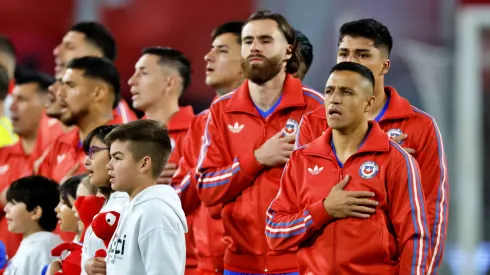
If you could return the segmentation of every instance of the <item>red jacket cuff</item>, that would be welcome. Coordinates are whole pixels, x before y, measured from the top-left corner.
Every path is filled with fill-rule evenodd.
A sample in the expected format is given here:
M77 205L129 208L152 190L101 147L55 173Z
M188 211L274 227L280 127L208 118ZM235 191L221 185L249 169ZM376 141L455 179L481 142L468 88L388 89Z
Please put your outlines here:
M253 149L250 153L245 154L239 157L238 159L240 163L240 168L246 177L252 178L256 177L254 176L263 169L263 166L256 160Z
M307 210L310 212L313 224L314 229L319 229L326 224L331 221L333 217L325 210L323 203L323 199L319 201L308 206L307 205Z

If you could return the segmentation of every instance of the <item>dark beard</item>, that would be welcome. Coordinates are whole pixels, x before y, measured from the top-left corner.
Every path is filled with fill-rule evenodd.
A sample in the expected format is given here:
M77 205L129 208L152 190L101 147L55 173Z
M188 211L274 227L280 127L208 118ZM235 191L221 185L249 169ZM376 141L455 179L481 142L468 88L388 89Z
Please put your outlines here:
M242 59L242 68L244 72L245 77L254 83L261 85L267 82L273 78L281 72L283 66L283 62L282 58L278 55L271 58L266 58L263 56L259 56L264 59L263 64L250 64L248 60Z

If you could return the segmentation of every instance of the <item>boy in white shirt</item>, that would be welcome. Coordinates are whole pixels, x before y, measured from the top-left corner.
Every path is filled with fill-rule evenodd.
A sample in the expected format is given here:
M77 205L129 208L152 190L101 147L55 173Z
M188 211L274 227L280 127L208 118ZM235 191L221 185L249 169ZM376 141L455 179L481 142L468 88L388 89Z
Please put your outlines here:
M185 239L184 235L187 231L186 219L178 196L174 189L167 185L156 185L156 180L163 170L171 153L172 148L168 130L152 120L138 120L118 126L104 139L110 146L111 159L107 166L111 184L112 190L128 192L130 201L120 218L118 226L109 246L106 269L106 275L121 275L132 274L145 275L170 274L175 275L184 274L185 262Z
M51 249L63 242L61 238L52 232L56 227L58 220L56 216L55 208L59 202L60 197L57 183L51 180L41 176L29 176L18 180L12 183L8 190L6 195L7 203L4 208L8 225L8 229L10 232L23 235L23 239L14 257L9 261L3 275L11 275L40 274L46 264L56 259L51 256Z

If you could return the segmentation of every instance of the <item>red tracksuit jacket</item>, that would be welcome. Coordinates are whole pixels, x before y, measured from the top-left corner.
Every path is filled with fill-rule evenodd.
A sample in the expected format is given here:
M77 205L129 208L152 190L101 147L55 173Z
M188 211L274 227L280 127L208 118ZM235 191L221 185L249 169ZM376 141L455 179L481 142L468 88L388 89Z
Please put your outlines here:
M170 119L167 125L172 146L172 152L169 159L169 163L179 164L184 149L187 145L184 141L192 121L195 116L192 106L187 106L183 107L180 107L179 111ZM193 231L193 225L194 215L186 215L189 231L186 235L186 268L196 268L199 263L195 254L195 243ZM171 185L175 188L180 187L172 181Z
M359 151L348 158L344 165L339 164L331 146L332 130L328 129L323 135L308 145L293 152L281 179L281 188L267 212L267 225L265 233L270 246L276 250L288 250L298 248L298 261L301 274L327 275L332 274L367 275L375 274L384 275L425 274L427 258L429 251L429 231L424 197L419 176L419 169L415 160L398 145L389 139L376 122L370 122L371 129ZM375 198L379 203L376 213L368 219L349 218L341 219L334 219L324 210L323 202L333 187L348 174L351 178L344 190L369 191L376 193Z
M284 167L264 168L255 160L254 151L272 136L281 131L291 135L296 133L298 122L303 114L323 104L323 95L302 86L301 81L287 75L284 85L281 101L275 110L265 119L261 117L250 97L247 81L235 91L219 98L211 107L197 167L198 181L198 191L202 201L208 206L223 205L221 214L225 230L224 240L227 246L224 259L225 268L232 271L250 273L267 273L288 272L297 270L296 251L284 252L275 252L269 248L263 233L265 228L264 220L267 208L279 189L279 180Z
M428 274L437 274L442 259L446 235L449 203L449 188L446 159L441 134L434 118L422 111L414 107L405 99L398 95L395 89L391 87L385 87L385 91L390 97L386 111L379 121L380 127L391 137L405 133L409 136L400 145L407 148L412 148L416 150L415 157L421 170L421 178L426 201L429 225L431 232L431 253L428 263ZM323 107L303 116L297 138L297 146L305 145L321 135L327 127L326 112Z
M195 172L205 126L209 110L205 110L195 117L187 134L182 152L182 157L179 163L179 168L172 180L172 185L180 184L176 191L179 193L184 211L188 215L194 214L193 229L196 253L198 260L198 269L210 272L223 273L224 266L223 261L225 246L222 240L224 232L223 223L219 215L214 220L211 216L210 209L203 204L198 196ZM210 208L219 214L221 211L221 205Z

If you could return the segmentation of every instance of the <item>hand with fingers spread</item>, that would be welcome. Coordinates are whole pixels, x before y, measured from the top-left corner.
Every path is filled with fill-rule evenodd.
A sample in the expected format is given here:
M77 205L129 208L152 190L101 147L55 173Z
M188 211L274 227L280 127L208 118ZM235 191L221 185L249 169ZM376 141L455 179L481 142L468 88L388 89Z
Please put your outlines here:
M96 257L86 261L84 265L85 270L88 275L105 275L106 273L106 263L103 257Z
M368 218L375 213L378 202L372 199L376 195L372 192L366 191L349 191L343 190L350 180L350 176L348 175L332 188L328 196L323 202L324 208L332 217L341 219L342 218L352 217L361 218Z
M283 131L280 131L269 139L258 149L254 153L255 157L259 163L265 166L272 167L279 165L285 164L288 160L294 148L294 144L289 144L295 140L295 136L284 135Z
M177 170L177 164L171 163L167 163L167 164L157 180L157 184L170 184L171 180L173 176Z
M402 134L397 136L391 137L391 141L392 140L398 144L402 144L400 143L405 140L408 136L407 134ZM404 150L408 153L412 155L414 155L416 152L416 150L411 148L407 148L403 147Z

